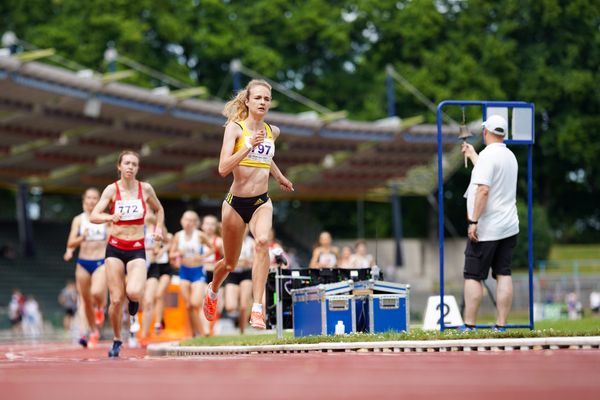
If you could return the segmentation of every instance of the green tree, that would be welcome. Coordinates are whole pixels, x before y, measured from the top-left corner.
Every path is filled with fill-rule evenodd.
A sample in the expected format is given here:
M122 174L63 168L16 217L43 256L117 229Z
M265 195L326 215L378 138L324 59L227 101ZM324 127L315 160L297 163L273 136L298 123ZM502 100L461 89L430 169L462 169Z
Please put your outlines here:
M600 91L594 86L600 79L600 9L597 0L334 0L310 0L299 2L284 0L227 1L123 0L5 0L0 3L0 26L15 31L19 37L39 47L55 47L60 55L97 70L104 70L103 54L108 42L114 42L119 53L191 84L205 86L217 97L228 98L232 88L228 63L238 57L248 67L295 90L333 110L347 109L353 119L377 119L385 116L385 66L390 64L434 103L449 98L523 100L535 102L537 134L534 157L534 182L536 198L547 209L551 224L563 241L600 241L600 163ZM404 117L422 113L431 123L435 117L404 87L396 85L397 114ZM276 94L280 110L290 112L307 111L305 107ZM132 82L151 87L160 83L140 75ZM523 149L515 149L521 161L524 157Z
M533 240L534 267L536 264L537 260L543 260L547 259L552 245L553 239L548 216L544 208L536 204L532 210L533 224L532 228ZM517 268L526 268L528 265L528 247L527 226L528 222L527 215L527 204L519 201L517 205L519 220L519 227L520 231L516 248L515 249L513 259L513 266Z

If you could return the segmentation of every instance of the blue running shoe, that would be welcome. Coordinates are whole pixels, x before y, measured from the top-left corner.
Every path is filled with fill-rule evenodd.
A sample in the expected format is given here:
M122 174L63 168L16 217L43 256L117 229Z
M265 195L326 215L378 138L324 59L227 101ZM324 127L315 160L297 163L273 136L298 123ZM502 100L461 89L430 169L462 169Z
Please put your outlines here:
M122 346L122 341L118 340L114 340L113 343L112 348L109 350L108 355L110 358L114 358L119 357L120 350Z
M507 330L505 326L502 326L496 325L492 328L492 332L499 333L503 333L507 332Z
M473 326L462 325L457 328L458 333L459 332L462 333L466 333L473 332L477 331L477 328Z
M129 300L128 309L129 313L131 316L135 316L138 312L139 306L139 302Z
M88 337L87 335L83 335L79 340L79 343L82 347L87 348L88 346Z

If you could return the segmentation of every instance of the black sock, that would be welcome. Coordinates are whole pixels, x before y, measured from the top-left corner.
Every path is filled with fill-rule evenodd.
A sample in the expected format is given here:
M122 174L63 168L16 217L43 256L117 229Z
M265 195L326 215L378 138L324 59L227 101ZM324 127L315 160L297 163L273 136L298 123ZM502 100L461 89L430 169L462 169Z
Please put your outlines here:
M470 328L472 329L477 327L475 325L465 324L464 324L466 328Z
M506 326L495 324L495 328L502 329L502 328L506 328Z

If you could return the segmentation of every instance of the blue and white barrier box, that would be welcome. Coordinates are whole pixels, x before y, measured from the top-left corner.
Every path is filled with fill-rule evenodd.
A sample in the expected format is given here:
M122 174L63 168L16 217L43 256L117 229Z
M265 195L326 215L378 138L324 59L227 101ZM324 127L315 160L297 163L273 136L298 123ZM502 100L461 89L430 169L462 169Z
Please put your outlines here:
M331 335L341 333L342 325L344 333L360 332L377 333L392 331L400 332L409 330L410 318L409 295L409 285L374 280L355 282L351 281L292 290L292 307L294 335L298 337L313 335ZM351 294L355 290L362 295Z

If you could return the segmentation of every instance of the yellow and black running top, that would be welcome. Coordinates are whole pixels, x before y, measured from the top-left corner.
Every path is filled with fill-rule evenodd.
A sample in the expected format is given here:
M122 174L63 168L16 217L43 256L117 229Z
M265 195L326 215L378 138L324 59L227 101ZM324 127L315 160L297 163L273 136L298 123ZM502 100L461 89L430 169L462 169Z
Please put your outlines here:
M266 134L264 141L253 148L245 158L241 161L239 165L244 166L262 168L270 168L272 159L275 153L275 146L274 139L270 125L266 123L264 123ZM234 149L234 154L246 145L246 143L250 143L250 139L252 134L243 120L236 123L242 128L242 134L236 141Z

